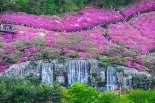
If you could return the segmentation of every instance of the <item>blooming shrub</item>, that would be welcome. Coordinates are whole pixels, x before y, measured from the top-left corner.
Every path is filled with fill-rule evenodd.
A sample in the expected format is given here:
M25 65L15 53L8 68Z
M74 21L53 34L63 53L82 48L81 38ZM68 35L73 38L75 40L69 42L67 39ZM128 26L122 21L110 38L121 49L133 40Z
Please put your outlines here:
M151 10L149 11L154 10L155 10L155 1L153 0L141 0L141 2L139 3L132 4L127 6L127 7L122 8L118 8L119 11L123 13L122 14L126 17L124 18L127 18L137 13L148 11Z
M144 54L148 51L155 48L155 37L154 32L155 22L154 20L155 12L150 12L152 13L145 14L138 17L125 23L117 24L116 25L112 24L108 26L108 34L114 41L115 42L119 43L123 43L130 47L134 46L135 47L143 54Z
M4 66L0 69L4 70L3 68L9 68L5 66L7 65L14 64L27 61L45 59L52 59L57 58L64 55L74 58L77 57L83 57L85 58L90 57L95 58L97 57L91 54L95 53L98 54L103 51L103 50L107 45L112 44L111 42L105 39L102 35L103 31L102 28L94 29L87 31L73 33L63 32L56 32L39 29L35 29L33 28L16 26L17 31L18 30L16 35L14 35L14 38L9 38L9 34L2 36L2 47L1 47L3 51L1 56L0 59L1 60L0 65ZM14 60L10 62L6 62L7 64L3 63L7 60L8 55L12 55L12 56L16 55L16 58L13 57ZM92 48L93 46L93 49L89 49Z
M50 30L68 31L80 30L85 28L87 27L91 27L100 24L108 23L109 22L113 22L120 21L124 18L120 14L112 10L103 9L99 9L91 7L86 7L79 11L80 15L79 17L78 13L74 13L74 12L70 14L64 13L63 17L53 16L44 16L40 15L40 16L29 14L24 13L20 12L14 13L5 17L1 18L0 20L3 21L8 22L12 22L23 25L31 26L38 28L42 28Z

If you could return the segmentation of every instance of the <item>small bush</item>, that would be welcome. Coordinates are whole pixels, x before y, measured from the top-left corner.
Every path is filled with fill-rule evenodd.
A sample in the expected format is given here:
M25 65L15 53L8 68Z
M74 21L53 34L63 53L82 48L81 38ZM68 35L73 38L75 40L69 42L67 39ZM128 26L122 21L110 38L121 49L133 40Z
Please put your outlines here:
M73 52L69 54L68 57L71 58L77 58L79 53L77 52Z
M48 59L52 59L57 57L61 54L60 53L58 50L55 50L51 51L47 53L47 57Z
M3 62L8 64L12 64L18 61L20 58L19 56L14 54L9 54L11 55L8 55L3 58Z
M34 54L33 58L36 60L39 60L43 58L43 57L42 53L38 53Z

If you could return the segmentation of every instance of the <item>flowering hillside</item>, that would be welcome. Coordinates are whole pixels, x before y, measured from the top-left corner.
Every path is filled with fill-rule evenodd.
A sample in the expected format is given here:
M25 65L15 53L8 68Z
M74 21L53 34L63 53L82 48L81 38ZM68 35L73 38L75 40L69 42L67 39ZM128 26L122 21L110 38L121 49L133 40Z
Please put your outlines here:
M115 21L114 22L123 20L123 17L118 13L112 10L100 9L95 8L91 7L86 7L83 9L79 11L81 12L78 13L74 12L69 14L67 13L64 14L63 17L55 16L49 16L39 15L41 16L32 15L20 12L16 13L12 13L11 15L1 18L2 21L10 22L14 22L18 24L24 24L22 25L32 26L38 28L42 28L50 30L68 31L71 31L83 29L87 27L90 27L95 25L107 23L113 21Z
M132 4L124 8L118 8L119 11L122 12L123 16L126 18L128 18L130 16L134 15L134 14L148 11L155 10L155 1L153 0L142 0L142 2L134 4Z
M18 63L23 62L28 60L32 60L43 59L44 57L43 53L44 54L56 53L56 57L60 57L62 55L69 55L72 57L79 57L79 56L83 57L87 57L94 58L93 55L87 55L92 52L97 53L102 52L104 48L110 44L113 44L109 41L104 38L103 34L102 36L103 30L102 28L94 29L87 31L71 33L63 32L55 32L42 29L37 29L28 27L20 26L15 26L17 32L14 36L14 38L12 38L12 34L7 33L2 35L1 38L1 46L2 54L0 58L1 62L0 64L3 65L0 68L7 68L8 65L14 63ZM17 60L13 59L17 58Z
M155 48L155 17L155 12L151 12L151 13L144 14L127 22L119 24L113 24L109 25L108 30L108 34L115 42L124 43L130 47L133 46L137 47L138 51L139 49L141 53L144 54L150 50Z
M35 60L60 58L77 58L81 57L86 58L92 58L101 60L103 62L107 62L124 65L128 67L135 68L140 71L149 70L149 69L154 70L154 62L155 57L154 53L155 45L155 14L154 10L155 4L154 0L148 1L138 4L134 4L124 8L119 8L121 13L113 10L109 10L102 8L86 7L78 12L66 13L62 16L48 16L42 15L38 16L21 12L15 12L5 15L1 16L0 21L11 23L15 23L15 27L16 33L12 39L12 34L7 32L1 32L0 39L0 71L6 70L11 65L27 61ZM126 18L139 12L143 12L149 10L151 11L142 14L137 17L125 22Z

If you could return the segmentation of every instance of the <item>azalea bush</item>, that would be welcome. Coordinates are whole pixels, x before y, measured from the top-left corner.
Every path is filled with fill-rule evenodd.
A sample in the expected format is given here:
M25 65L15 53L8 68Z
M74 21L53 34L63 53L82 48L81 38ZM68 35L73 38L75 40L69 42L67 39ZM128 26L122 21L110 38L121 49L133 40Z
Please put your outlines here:
M39 15L41 16L27 14L22 12L19 12L13 13L5 17L1 18L0 19L1 21L10 22L14 22L14 23L23 25L32 26L38 28L42 28L50 30L67 31L75 31L91 27L95 26L101 24L99 25L106 23L114 21L113 22L124 20L123 19L123 17L117 12L112 10L104 9L105 8L100 9L92 7L85 7L79 11L79 15L77 12L68 13L64 13L62 17L54 15L55 16L47 16Z
M107 66L114 64L127 66L127 67L131 68L135 68L139 71L144 71L149 69L143 64L142 63L141 61L138 61L138 59L141 55L140 51L138 50L133 46L134 47L129 47L123 44L119 44L117 45L111 45L107 46L104 50L105 50L104 55L100 55L99 58L100 61L104 63L106 63Z
M153 17L154 19L155 12L150 12L152 13L148 13L141 15L138 17L134 19L129 21L129 22L117 24L112 24L108 26L108 35L112 38L114 42L121 44L123 44L123 43L130 47L134 46L135 47L143 54L147 53L150 50L155 48L155 40L154 42L155 37L152 32L153 32L155 25L154 27L154 22Z
M127 18L134 15L138 13L143 13L143 12L155 10L155 1L153 0L141 0L141 2L133 4L127 6L122 8L123 7L119 7L118 9L121 13L122 11L122 15L123 14L125 18Z

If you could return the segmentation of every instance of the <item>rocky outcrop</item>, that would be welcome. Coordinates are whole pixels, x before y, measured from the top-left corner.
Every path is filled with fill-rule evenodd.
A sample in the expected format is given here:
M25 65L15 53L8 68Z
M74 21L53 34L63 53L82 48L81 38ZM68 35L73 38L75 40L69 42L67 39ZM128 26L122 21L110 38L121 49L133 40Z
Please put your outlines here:
M110 85L115 85L117 84L116 69L117 68L123 68L125 72L123 73L129 75L133 74L137 74L138 72L137 70L133 68L129 68L121 66L113 66L106 68L103 64L102 66L98 60L88 59L79 58L77 59L59 59L44 61L46 60L37 61L35 62L29 61L18 64L12 66L8 69L1 73L0 74L1 77L19 77L23 78L30 75L31 74L35 75L42 79L42 81L47 83L52 84L53 82L53 81L57 80L59 76L64 76L66 85L70 85L74 82L76 81L81 82L79 83L85 82L89 85L90 85L95 82L103 82L101 83L108 81L107 84ZM151 76L147 73L143 73L145 74L149 76Z

